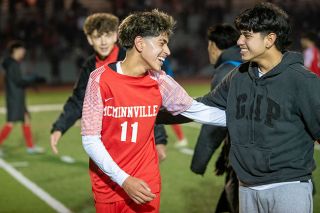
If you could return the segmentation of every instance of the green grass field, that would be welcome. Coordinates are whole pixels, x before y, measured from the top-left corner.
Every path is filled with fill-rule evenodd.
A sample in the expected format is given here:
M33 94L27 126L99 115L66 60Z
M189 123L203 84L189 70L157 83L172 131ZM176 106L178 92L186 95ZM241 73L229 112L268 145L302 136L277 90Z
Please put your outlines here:
M8 140L4 143L3 148L5 155L3 159L15 168L25 176L67 207L74 212L94 212L93 202L88 173L88 158L81 146L80 127L78 123L66 133L60 142L59 146L60 156L52 154L49 144L50 131L52 122L56 119L60 112L58 111L42 112L32 113L32 122L34 138L38 145L44 147L47 151L42 155L28 155L26 152L20 125L16 125ZM176 140L173 135L170 127L166 127L169 137L169 143L167 147L168 157L160 166L162 177L161 213L202 213L213 212L224 183L224 177L216 177L213 172L214 168L214 163L219 151L214 155L204 176L195 175L189 169L192 156L181 153L172 145ZM55 211L9 175L6 171L0 168L0 212L39 212L43 213ZM71 92L72 89L64 91L28 92L28 105L45 104L62 104ZM184 125L183 129L190 143L188 147L193 148L199 131L200 125ZM183 84L191 96L198 96L206 93L209 89L208 83L200 85ZM61 161L59 157L63 155L71 156L77 161L73 164L68 164ZM314 212L320 212L320 203L315 201L320 200L320 191L314 198ZM314 174L314 179L318 189L320 190L320 170L316 170ZM5 122L5 115L0 113L0 126ZM320 152L315 150L315 157L317 162L320 162ZM0 96L0 107L4 105L4 100L3 95Z

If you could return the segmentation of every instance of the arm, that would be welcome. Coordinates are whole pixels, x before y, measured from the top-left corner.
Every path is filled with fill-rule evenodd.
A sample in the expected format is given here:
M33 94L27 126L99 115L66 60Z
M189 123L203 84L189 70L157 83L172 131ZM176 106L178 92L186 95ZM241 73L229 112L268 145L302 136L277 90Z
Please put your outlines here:
M297 103L299 108L300 114L301 112L303 122L306 126L307 131L308 131L314 140L319 140L320 138L320 97L319 93L315 92L320 90L320 79L315 75L311 73L310 73L309 77L307 80L300 82L303 84L299 86L299 87L297 99Z
M128 195L135 203L140 204L151 201L155 198L155 194L153 194L148 186L144 181L137 178L132 177L120 168L117 164L112 158L103 144L101 140L101 136L103 112L103 105L101 97L99 81L100 76L93 78L97 73L94 73L94 75L90 75L86 92L83 105L82 122L82 143L84 148L86 152L89 156L100 169L115 182L123 188Z
M220 109L216 107L211 107L203 104L194 100L191 105L190 108L180 114L182 115L189 118L194 120L195 121L200 123L226 127L226 116L225 111Z
M226 126L226 116L224 111L218 108L214 107L206 106L203 104L193 100L179 84L173 79L169 76L163 73L161 73L156 77L158 81L160 90L162 97L162 104L168 111L174 115L180 114L191 119L201 123L215 125Z
M227 128L208 125L203 125L200 132L196 145L191 164L191 169L194 173L203 175L205 172L208 164L212 156L216 150L221 144L226 137L227 135Z
M10 78L11 78L14 83L15 84L19 87L24 88L32 85L35 82L32 80L28 80L23 78L21 70L19 64L17 62L13 62L10 67L9 65L8 67L8 71L6 72L9 77Z
M164 127L164 125L155 125L154 130L155 138L155 142L158 155L159 160L160 162L164 160L165 160L166 156L166 151L167 137L166 131Z
M92 59L90 58L83 66L81 70L80 75L74 87L72 95L70 96L64 105L63 110L58 119L53 124L51 132L59 130L63 135L80 117L81 119L83 100L84 100L85 92L87 85L90 73L92 71L95 69L94 58Z
M91 71L95 69L95 61L94 57L90 57L84 64L81 69L80 75L74 87L72 95L68 99L63 108L63 112L59 116L57 120L53 123L51 131L51 139L50 141L52 150L55 154L59 154L58 153L57 145L62 135L81 117L83 101L86 87L88 82L89 76Z

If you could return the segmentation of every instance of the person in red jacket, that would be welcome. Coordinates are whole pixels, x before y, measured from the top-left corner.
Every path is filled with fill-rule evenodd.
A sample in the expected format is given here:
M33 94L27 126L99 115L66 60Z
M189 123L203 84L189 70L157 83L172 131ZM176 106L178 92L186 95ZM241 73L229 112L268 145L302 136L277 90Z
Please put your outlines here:
M88 42L93 48L94 52L84 63L81 68L80 75L74 87L72 94L66 102L64 106L63 111L57 119L52 125L50 142L52 150L55 154L58 154L58 150L57 146L61 137L81 116L84 96L90 73L97 68L101 67L102 65L121 60L125 58L125 50L117 44L117 31L119 23L119 19L115 15L108 13L94 13L86 18L84 23L83 30L87 38ZM156 125L155 128L156 143L160 145L156 147L159 151L159 156L160 160L165 159L165 153L161 151L163 146L162 144L167 144L167 136L163 125Z

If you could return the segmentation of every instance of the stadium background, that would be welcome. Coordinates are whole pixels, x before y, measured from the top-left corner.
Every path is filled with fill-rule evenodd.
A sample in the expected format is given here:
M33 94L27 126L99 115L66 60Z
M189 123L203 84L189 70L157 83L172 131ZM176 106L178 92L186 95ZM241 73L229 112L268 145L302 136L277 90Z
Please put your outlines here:
M114 0L0 0L0 60L5 56L7 43L15 37L26 41L28 52L26 59L23 63L23 69L26 74L44 76L47 80L47 84L42 86L28 89L28 104L32 110L32 121L34 136L38 145L45 147L47 152L43 155L31 156L26 154L20 127L16 127L4 147L6 155L4 161L74 212L94 212L87 168L87 158L80 144L80 129L78 123L65 134L59 146L61 152L59 156L53 156L49 147L49 133L52 123L60 112L62 105L70 94L81 63L91 53L84 36L81 27L86 16L94 12L110 12L122 18L132 11L158 8L167 12L177 18L177 25L175 33L170 42L172 53L170 60L178 80L192 96L200 96L208 91L212 68L209 64L207 53L206 27L219 23L232 23L234 17L245 8L251 6L259 1L249 0ZM194 213L205 212L213 212L223 185L224 178L215 176L213 172L214 168L214 163L219 151L214 156L204 177L193 174L189 169L191 155L173 147L174 137L170 128L167 128L169 134L168 159L161 164L161 170L163 181L163 187L161 209L161 213L180 212ZM0 165L0 212L54 212L54 210L18 182ZM293 25L292 42L290 49L300 51L299 38L300 34L307 30L319 31L320 25L318 18L320 10L320 2L316 0L272 0L286 10L292 18ZM199 131L199 125L193 123L183 126L190 142L189 147L192 151ZM3 80L3 74L0 68L0 126L5 122ZM315 207L314 212L320 212L320 196L318 191L314 199ZM316 170L314 174L316 186L320 191L320 170ZM61 160L60 156L68 156L75 160L73 164ZM320 163L320 151L315 151L316 162Z

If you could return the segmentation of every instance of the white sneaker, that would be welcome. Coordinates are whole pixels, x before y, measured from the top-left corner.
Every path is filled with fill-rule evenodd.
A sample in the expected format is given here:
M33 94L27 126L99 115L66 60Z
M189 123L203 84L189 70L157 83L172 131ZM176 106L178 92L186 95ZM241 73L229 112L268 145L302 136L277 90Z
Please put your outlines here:
M185 147L188 145L188 140L185 138L181 140L176 142L174 145L176 148L180 148Z
M41 147L35 146L31 148L27 148L27 153L30 154L40 154L44 153L44 149Z

